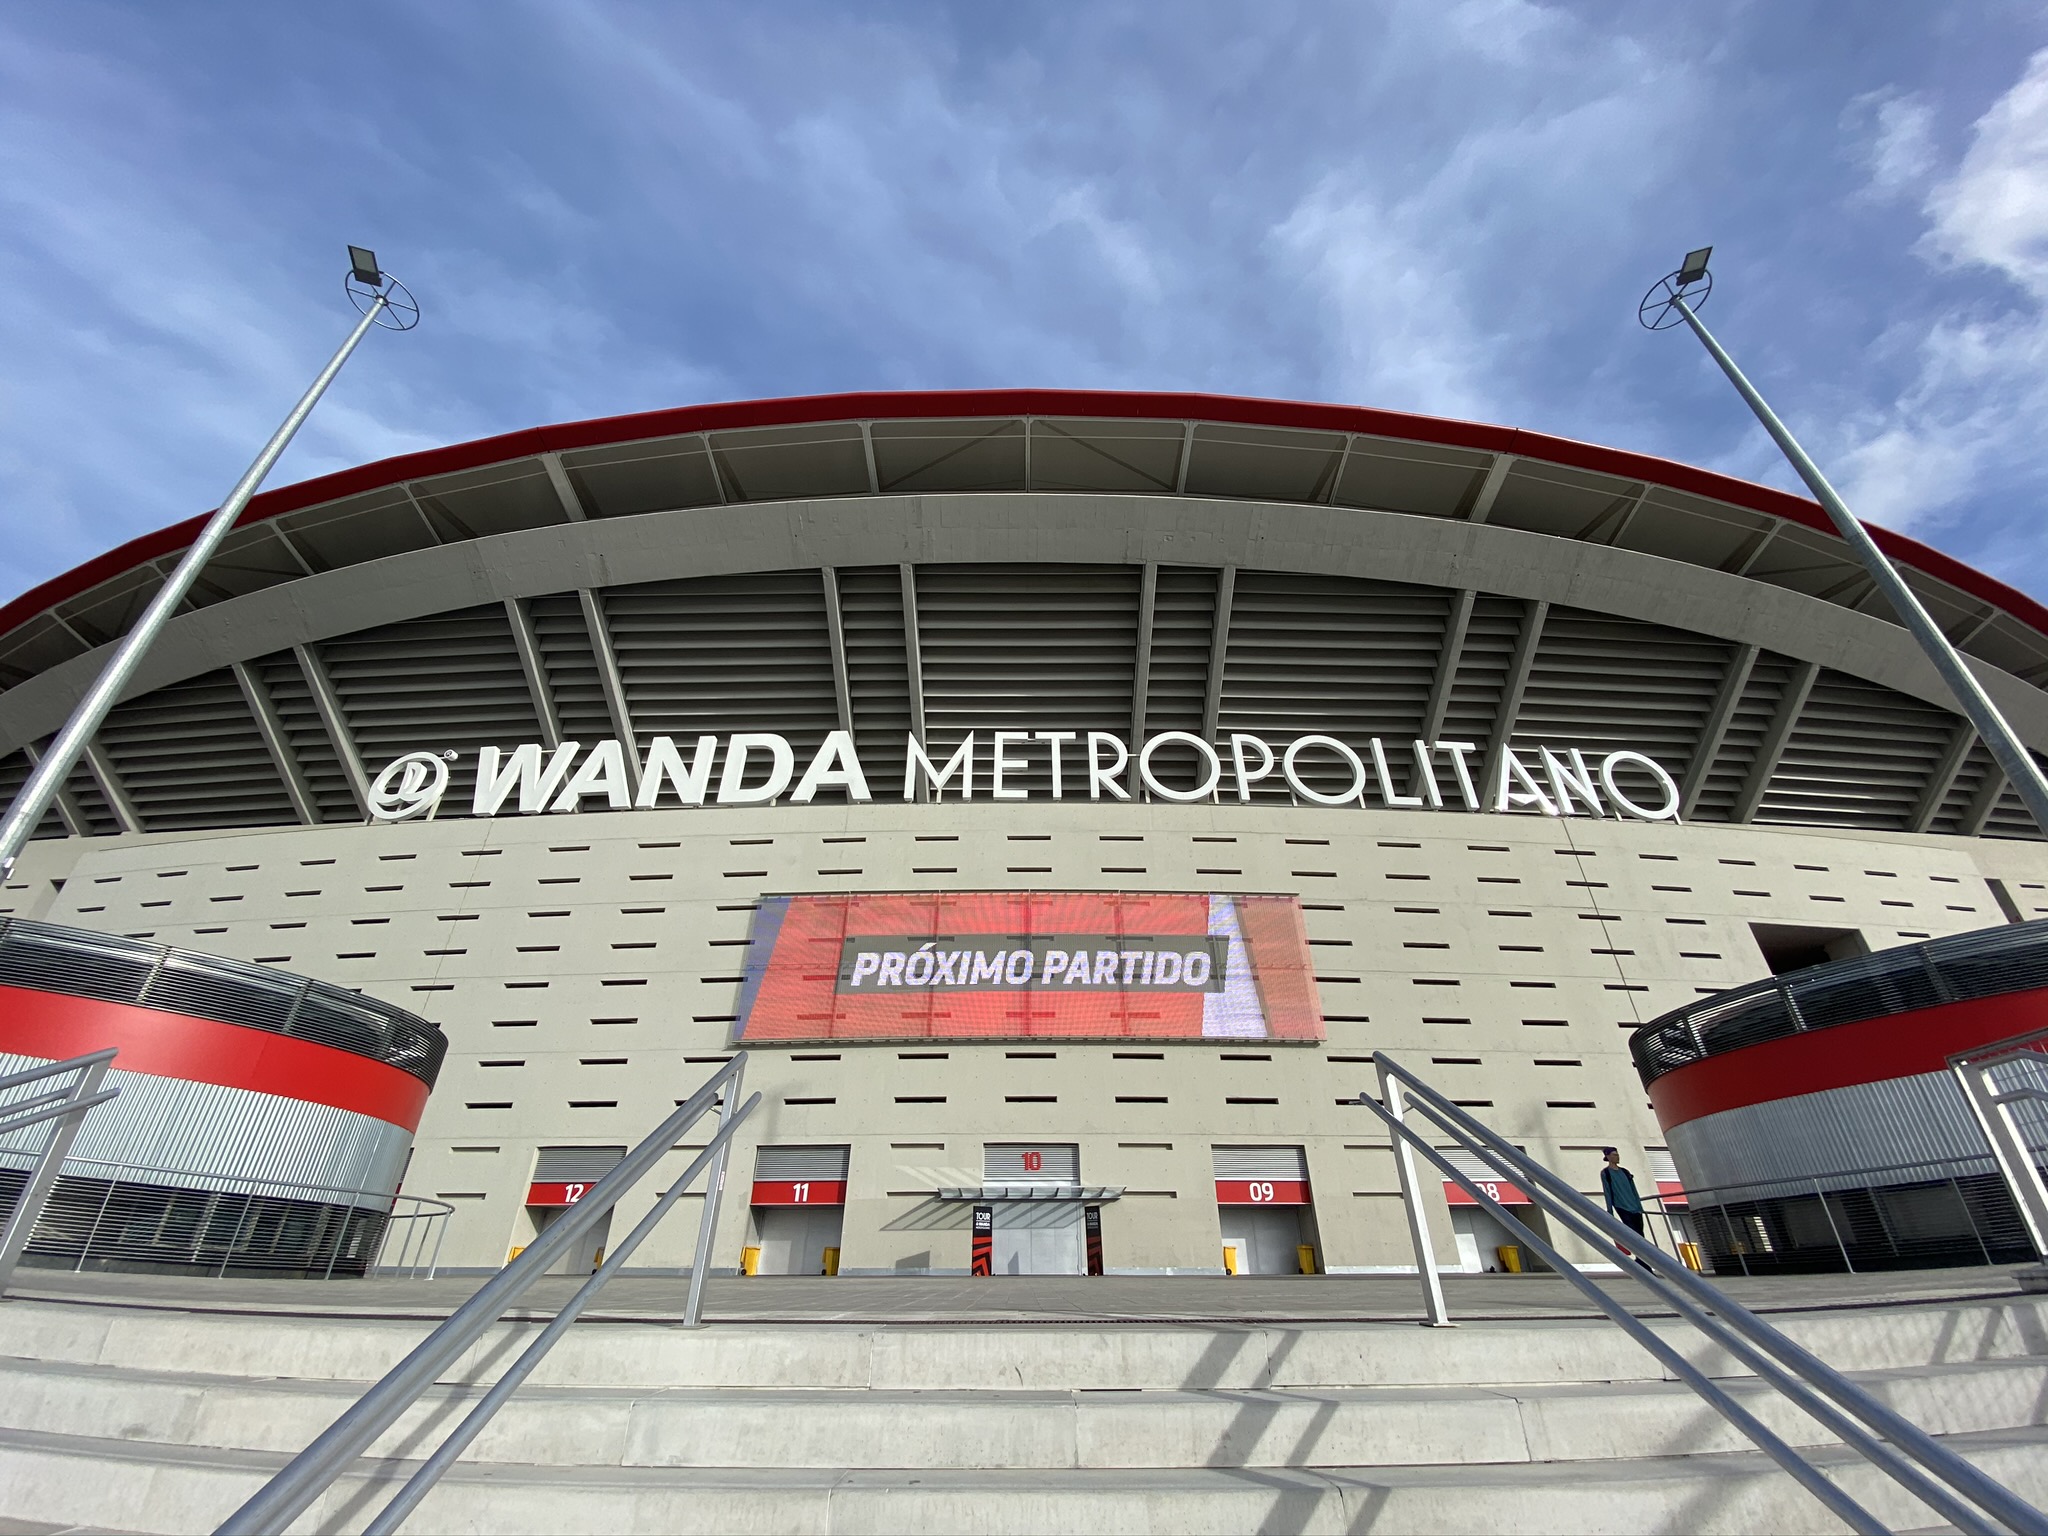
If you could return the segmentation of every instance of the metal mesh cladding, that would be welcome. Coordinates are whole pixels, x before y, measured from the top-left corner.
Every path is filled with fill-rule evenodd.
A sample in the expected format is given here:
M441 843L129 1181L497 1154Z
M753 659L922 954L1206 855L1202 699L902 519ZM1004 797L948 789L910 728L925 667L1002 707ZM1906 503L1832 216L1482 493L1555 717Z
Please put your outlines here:
M392 1005L314 980L214 956L19 919L0 919L0 984L162 1009L302 1038L397 1067L433 1087L448 1046L437 1025Z

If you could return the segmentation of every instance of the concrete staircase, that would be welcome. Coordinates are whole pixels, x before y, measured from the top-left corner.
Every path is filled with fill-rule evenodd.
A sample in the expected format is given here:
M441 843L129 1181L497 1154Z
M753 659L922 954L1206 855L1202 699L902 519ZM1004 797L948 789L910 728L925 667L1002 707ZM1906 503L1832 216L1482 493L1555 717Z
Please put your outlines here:
M585 1323L573 1331L408 1525L411 1532L604 1531L1815 1531L1839 1529L1820 1507L1606 1323L1517 1320L1434 1331L1407 1324L725 1325L693 1333L659 1322ZM339 1413L431 1326L417 1319L187 1312L165 1307L12 1300L0 1305L0 1517L19 1523L135 1531L207 1531ZM2038 1504L2048 1500L2048 1298L2019 1297L1796 1314L1776 1319L1791 1334ZM470 1384L521 1348L533 1325L501 1327L302 1523L303 1530L356 1530L476 1392ZM1713 1353L1699 1353L1770 1424L1844 1469L1851 1490L1899 1528L1927 1527L1934 1519Z

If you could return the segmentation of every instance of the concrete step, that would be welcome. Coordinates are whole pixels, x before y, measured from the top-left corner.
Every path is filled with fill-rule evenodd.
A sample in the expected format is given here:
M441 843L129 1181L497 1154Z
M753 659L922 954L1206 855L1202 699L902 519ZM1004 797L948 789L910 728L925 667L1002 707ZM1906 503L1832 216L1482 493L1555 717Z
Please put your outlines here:
M1437 1331L1408 1324L928 1325L730 1324L694 1331L666 1323L585 1321L565 1337L536 1374L535 1385L591 1384L632 1388L800 1388L923 1391L1264 1389L1369 1386L1503 1385L1661 1379L1662 1372L1641 1349L1605 1320L1490 1322ZM423 1319L307 1319L273 1313L196 1313L169 1308L10 1300L0 1304L0 1356L163 1371L368 1383L381 1376L434 1326ZM1841 1370L1859 1371L2048 1354L2048 1296L1777 1315L1772 1323ZM517 1353L539 1324L503 1324L478 1344L448 1378L463 1382ZM1739 1376L1744 1371L1681 1324L1653 1325L1710 1373Z
M1813 1499L1758 1453L1750 1452L1586 1463L1252 1470L1241 1469L888 1471L636 1468L567 1470L459 1464L407 1524L413 1534L493 1532L857 1533L932 1530L963 1532L1189 1533L1402 1531L1416 1533L1833 1532L1842 1528ZM163 1532L208 1532L283 1462L280 1455L144 1445L102 1438L10 1429L0 1433L0 1477L11 1517L26 1522ZM2048 1436L2030 1429L1950 1437L1950 1446L2034 1502L2048 1498ZM294 1531L357 1530L412 1468L401 1463L371 1463L335 1487ZM1894 1528L1926 1527L1926 1510L1860 1461L1836 1448L1813 1457Z
M510 1400L467 1454L476 1463L570 1467L1048 1468L1297 1467L1592 1460L1742 1450L1747 1442L1681 1383L1637 1382L1485 1388L1460 1386L995 1393L761 1389L731 1390L531 1386ZM356 1399L355 1384L275 1381L0 1360L0 1428L120 1439L140 1444L291 1453L310 1441ZM2020 1360L1863 1373L1860 1384L1932 1434L2038 1427L2048 1423L2048 1360ZM372 1450L379 1455L420 1455L466 1412L479 1390L435 1388ZM1729 1385L1751 1410L1796 1445L1828 1444L1833 1437L1766 1387L1743 1380Z

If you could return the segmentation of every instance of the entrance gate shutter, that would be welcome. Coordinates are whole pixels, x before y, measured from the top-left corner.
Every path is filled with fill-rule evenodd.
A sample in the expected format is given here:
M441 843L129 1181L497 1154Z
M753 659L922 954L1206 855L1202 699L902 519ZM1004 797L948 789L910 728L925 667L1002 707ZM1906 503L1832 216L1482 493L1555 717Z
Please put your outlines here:
M1079 1150L1076 1144L1015 1144L986 1144L984 1152L984 1181L996 1185L1039 1184L1079 1184Z
M755 1172L756 1180L827 1180L844 1181L849 1173L850 1149L846 1146L764 1146L757 1150Z
M623 1146L540 1147L526 1203L530 1206L558 1207L576 1204L590 1188L617 1167L627 1151Z
M1216 1196L1219 1205L1308 1205L1311 1200L1305 1154L1300 1146L1217 1146L1212 1149Z
M851 1151L844 1145L764 1147L757 1149L751 1203L756 1206L812 1205L844 1205Z
M1522 1189L1502 1176L1500 1172L1479 1155L1462 1149L1441 1149L1441 1155L1459 1171L1477 1183L1497 1202L1504 1205L1527 1205L1532 1203ZM1447 1202L1453 1206L1473 1206L1478 1203L1460 1186L1446 1179L1443 1186Z
M1215 1177L1219 1179L1274 1179L1305 1181L1308 1177L1304 1150L1298 1146L1218 1146L1213 1148Z

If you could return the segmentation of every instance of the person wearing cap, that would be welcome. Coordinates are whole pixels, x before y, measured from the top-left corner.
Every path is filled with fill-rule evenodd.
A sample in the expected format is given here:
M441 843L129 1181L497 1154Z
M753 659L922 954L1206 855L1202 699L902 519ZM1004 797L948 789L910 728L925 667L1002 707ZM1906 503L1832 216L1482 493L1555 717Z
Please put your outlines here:
M1607 1211L1637 1234L1645 1233L1645 1218L1642 1200L1632 1173L1622 1165L1618 1148L1610 1146L1603 1148L1604 1164L1601 1171L1601 1183Z

